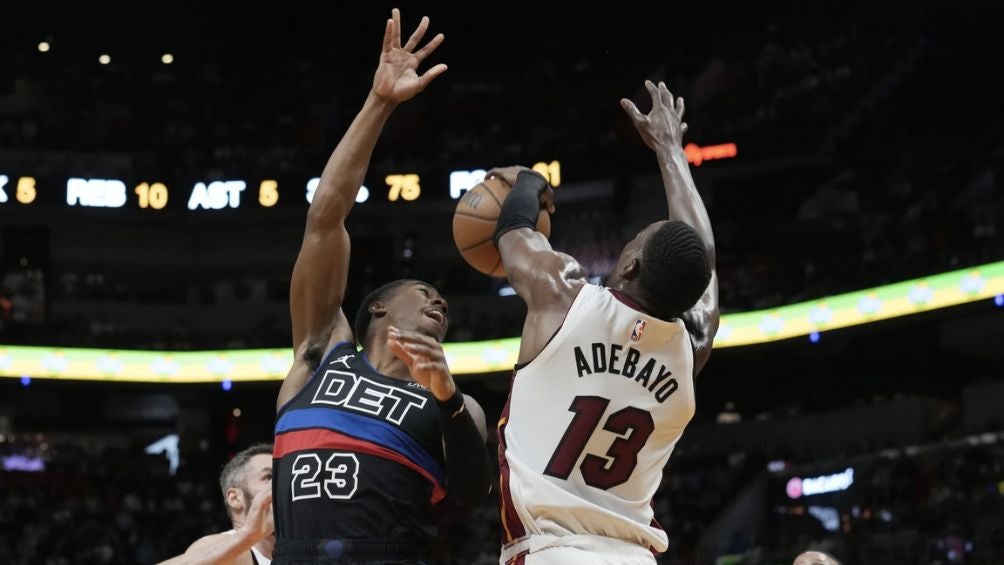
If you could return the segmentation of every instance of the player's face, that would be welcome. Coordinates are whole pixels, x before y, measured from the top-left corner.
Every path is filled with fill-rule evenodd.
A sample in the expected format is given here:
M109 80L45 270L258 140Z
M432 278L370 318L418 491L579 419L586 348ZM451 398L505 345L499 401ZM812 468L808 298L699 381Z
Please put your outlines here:
M259 454L252 457L248 462L246 467L244 484L246 493L252 499L261 492L271 490L272 486L272 464L273 462L271 454ZM250 505L250 500L246 503Z
M387 304L387 322L399 328L415 330L430 336L441 342L445 337L448 327L448 303L431 285L419 282L405 284L398 289Z
M654 231L666 221L660 221L649 225L638 233L635 238L625 245L619 257L615 268L608 278L605 284L609 287L617 287L622 281L626 280L625 274L632 260L639 258L647 240Z

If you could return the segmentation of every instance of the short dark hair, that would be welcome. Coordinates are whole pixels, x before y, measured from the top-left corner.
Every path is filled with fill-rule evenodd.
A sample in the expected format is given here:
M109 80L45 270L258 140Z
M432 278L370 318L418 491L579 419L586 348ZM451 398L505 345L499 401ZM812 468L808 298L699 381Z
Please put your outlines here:
M358 345L365 347L367 335L372 319L372 315L369 311L369 307L373 302L382 301L394 291L405 284L410 283L421 283L421 281L410 279L399 279L380 286L372 291L363 298L356 315L354 328L355 332L355 339Z
M661 319L671 319L690 309L701 297L709 284L711 276L710 262L705 245L698 233L688 224L678 221L669 221L657 228L646 241L642 250L639 283L646 302L655 310L650 313Z
M228 489L234 487L243 488L244 479L245 479L246 466L252 457L262 454L267 454L271 455L273 452L273 445L266 443L257 443L236 454L223 468L220 477L220 484L224 499L224 503L228 513L232 517L231 510L226 498L226 493Z

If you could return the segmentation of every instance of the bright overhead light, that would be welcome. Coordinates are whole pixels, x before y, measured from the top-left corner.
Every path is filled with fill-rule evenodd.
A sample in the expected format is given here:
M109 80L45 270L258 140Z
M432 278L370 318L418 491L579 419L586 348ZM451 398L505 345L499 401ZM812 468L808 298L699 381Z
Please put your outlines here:
M162 54L161 60L163 64L170 64L174 62L174 57L171 53L167 53L163 55Z
M111 60L110 56L106 54L103 54L99 56L99 63L103 65L107 65L109 64Z
M48 43L49 42L43 41L39 43L37 47L39 51L44 53L49 51L51 47L52 46Z

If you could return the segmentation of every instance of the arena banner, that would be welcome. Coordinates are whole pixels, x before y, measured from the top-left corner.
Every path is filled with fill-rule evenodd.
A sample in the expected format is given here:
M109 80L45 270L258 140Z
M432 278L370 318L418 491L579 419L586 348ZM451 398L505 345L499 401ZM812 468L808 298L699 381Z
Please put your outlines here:
M766 310L723 315L715 348L746 346L805 336L816 339L820 333L991 298L999 306L1004 306L1004 261ZM291 348L181 352L10 346L0 344L0 377L19 378L28 385L31 378L131 382L221 382L229 389L228 382L282 380L291 363ZM448 343L444 345L451 368L458 375L510 371L517 359L519 338L475 342Z

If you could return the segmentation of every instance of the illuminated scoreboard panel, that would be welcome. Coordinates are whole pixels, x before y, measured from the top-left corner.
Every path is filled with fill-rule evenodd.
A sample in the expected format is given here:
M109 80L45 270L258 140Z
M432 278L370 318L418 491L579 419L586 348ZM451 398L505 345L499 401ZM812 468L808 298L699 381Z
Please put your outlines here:
M74 208L133 209L153 212L172 209L197 212L257 208L272 208L278 205L301 205L311 203L320 181L317 177L304 180L268 178L196 180L185 182L151 178L87 178L76 176L38 178L29 171L7 171L0 162L0 210L20 206L56 206ZM396 172L386 175L376 183L360 187L355 202L363 203L376 199L404 203L416 201L425 197L459 199L465 191L484 180L486 169L454 170L445 178L436 178L416 172ZM735 143L730 143L701 147L691 143L684 148L688 161L697 167L709 161L736 157L738 153ZM546 177L553 187L561 186L564 174L559 160L536 162L531 168Z
M172 209L196 212L259 208L272 208L280 204L301 206L310 204L321 180L317 177L299 181L281 180L274 178L249 180L243 179L223 179L182 183L156 179L137 179L65 177L39 178L0 169L0 209L18 206L37 206L79 208L134 209L153 212ZM465 191L484 179L485 169L454 171L447 178L429 182L434 190L422 185L426 178L417 173L397 173L385 175L382 180L385 190L360 185L356 203L365 203L374 198L385 198L389 202L412 202L429 195L457 199ZM561 167L558 161L536 163L534 168L547 176L554 187L561 183Z
M12 198L17 202L21 204L28 205L34 203L37 197L36 178L28 176L13 177L14 181L12 186L12 177L4 174L0 174L0 205L9 203Z

